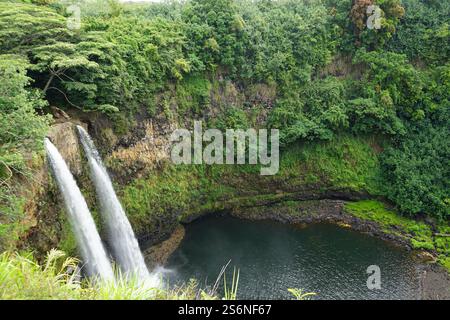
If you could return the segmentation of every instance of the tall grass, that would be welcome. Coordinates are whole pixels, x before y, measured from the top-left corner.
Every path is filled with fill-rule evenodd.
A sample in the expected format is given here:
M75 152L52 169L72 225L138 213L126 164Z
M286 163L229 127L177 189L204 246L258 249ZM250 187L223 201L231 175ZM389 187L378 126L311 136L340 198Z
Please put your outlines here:
M226 275L225 272L223 276L224 278L224 299L227 300L236 300L237 298L237 293L239 281L239 277L240 273L239 269L233 268L233 273L231 287L227 287Z
M48 300L52 299L59 300L180 300L207 299L215 299L215 297L198 288L197 283L193 280L182 286L171 288L166 287L156 288L151 287L139 281L137 277L126 276L115 270L116 276L114 281L104 281L97 279L82 280L77 272L79 263L77 259L68 257L61 251L51 249L41 266L30 253L17 253L5 252L0 255L0 300Z
M200 289L196 281L192 280L180 286L171 288L167 285L155 288L142 283L137 277L124 276L120 271L115 270L116 276L114 281L103 281L99 279L89 279L82 280L78 272L79 260L67 256L64 252L52 249L41 266L30 253L17 253L5 252L0 255L0 300L142 300L214 300L219 298L218 291L220 281L223 276L223 300L236 300L238 296L239 270L234 268L230 287L225 274L226 269L230 262L223 267L213 287L208 290ZM305 293L301 290L295 289L288 289L296 298L302 300L309 299L315 293Z
M77 278L75 272L69 272L75 270L78 262L75 258L66 258L63 252L52 250L48 253L44 266L40 266L33 258L31 254L6 253L0 254L0 299L82 299L85 292Z

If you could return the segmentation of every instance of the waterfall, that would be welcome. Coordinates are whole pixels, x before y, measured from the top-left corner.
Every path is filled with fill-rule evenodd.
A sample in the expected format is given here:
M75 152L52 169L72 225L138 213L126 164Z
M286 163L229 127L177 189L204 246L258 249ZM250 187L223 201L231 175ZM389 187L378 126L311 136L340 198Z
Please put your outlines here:
M78 243L81 255L85 264L88 275L100 278L106 280L112 280L114 277L112 267L103 246L94 222L85 200L78 187L67 165L55 146L46 138L44 142L48 160L58 186L63 198L76 239Z
M111 247L113 256L118 263L121 269L126 275L137 276L140 281L144 281L151 286L158 286L158 281L159 277L156 275L150 275L132 228L116 194L109 176L98 152L92 140L87 132L82 127L77 126L81 142L85 151L91 171L91 177L95 186L99 201L101 214L105 222L109 237L109 243Z

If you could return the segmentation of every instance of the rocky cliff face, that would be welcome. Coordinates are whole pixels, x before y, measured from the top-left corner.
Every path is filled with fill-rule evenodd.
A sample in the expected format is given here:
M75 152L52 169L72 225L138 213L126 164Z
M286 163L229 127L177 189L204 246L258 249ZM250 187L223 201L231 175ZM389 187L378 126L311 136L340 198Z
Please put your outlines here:
M86 129L86 125L81 123L68 122L64 122L53 125L47 135L47 136L53 143L56 146L68 165L72 173L76 176L80 176L82 173L82 167L81 148L76 131L76 125L78 124L84 126Z
M181 221L186 222L204 214L218 211L237 212L242 208L269 207L278 202L332 199L359 199L368 196L365 192L366 181L358 181L361 185L338 181L333 174L354 170L356 175L361 174L358 170L366 164L359 163L361 159L355 159L351 151L336 155L334 151L322 154L312 150L307 154L293 153L284 161L279 175L271 177L263 177L247 166L218 167L198 166L174 166L170 161L170 134L178 127L191 128L194 119L213 120L220 118L231 104L244 114L248 111L243 104L249 103L260 108L260 112L248 115L249 126L256 127L262 125L276 95L275 88L259 85L239 91L231 82L220 82L211 88L208 106L199 114L188 114L184 117L180 116L176 92L165 93L165 101L170 100L168 108L161 102L155 114L149 115L144 112L135 116L124 129L117 130L117 121L98 114L70 114L72 119L63 118L65 122L54 125L48 135L60 151L75 177L95 217L96 209L96 200L75 129L75 123L81 123L88 129L100 151L134 229L141 241L151 244L158 243L167 238ZM39 186L33 193L29 212L31 227L22 240L22 247L35 249L42 252L57 246L70 252L76 249L56 187L50 178L45 164L40 171ZM336 161L338 171L325 171L321 160ZM362 156L364 161L373 156L370 150ZM341 149L347 149L345 140ZM367 150L368 143L361 141Z
M95 197L75 128L75 124L81 124L90 131L102 152L132 223L146 251L149 266L153 266L157 263L164 263L183 238L184 232L180 224L189 222L202 215L214 212L226 212L240 218L257 220L268 219L294 224L301 228L304 224L318 222L330 222L374 235L410 247L409 235L387 233L375 222L362 220L344 211L345 200L356 200L370 197L363 189L341 186L324 175L313 181L305 179L305 175L317 171L303 158L288 164L278 177L263 177L245 170L234 171L229 169L214 171L210 168L197 170L191 168L179 170L170 165L169 157L170 151L169 136L178 125L167 120L144 119L123 136L114 135L108 123L97 120L89 123L67 122L54 125L48 134L70 167L95 217L96 207ZM72 236L59 193L44 161L41 169L36 172L33 182L28 185L26 216L27 231L20 240L19 248L32 250L40 257L51 248L58 247L72 255L76 254L76 244ZM435 298L447 290L448 276L440 270L434 271L427 266L428 277L424 277L424 297ZM147 202L138 197L129 199L129 194L140 193L139 189L152 200ZM355 168L354 160L348 168ZM309 165L303 166L303 161ZM442 282L444 287L439 289Z
M119 137L113 133L110 122L101 116L90 121L82 122L78 120L66 119L66 122L54 124L50 129L47 136L55 145L68 165L87 201L95 218L97 205L88 171L76 130L76 125L81 125L91 133L113 177L114 183L119 186L127 184L152 170L157 170L160 163L168 159L170 152L169 136L175 128L175 124L165 121L160 121L145 119L140 122L126 134ZM42 165L36 172L34 181L25 187L27 196L26 231L22 236L18 245L22 249L30 249L39 254L43 254L52 248L58 247L72 254L76 254L76 247L62 202L61 197L48 169L45 158ZM148 223L153 223L150 219ZM101 223L98 228L102 228Z
M177 128L177 124L167 121L161 121L146 119L141 122L136 129L139 131L139 136L128 136L122 137L118 144L113 148L111 152L105 155L105 161L110 169L117 179L124 183L128 182L133 179L140 178L148 172L160 166L162 162L169 160L170 154L170 134ZM127 141L130 143L123 143Z

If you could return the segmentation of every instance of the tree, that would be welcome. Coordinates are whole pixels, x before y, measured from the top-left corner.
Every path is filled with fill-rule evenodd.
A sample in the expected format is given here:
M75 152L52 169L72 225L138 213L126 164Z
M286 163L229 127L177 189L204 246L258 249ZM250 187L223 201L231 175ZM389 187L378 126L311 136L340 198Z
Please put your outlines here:
M103 76L95 81L97 88L96 95L97 103L117 105L124 114L131 114L146 105L149 110L154 106L154 97L156 93L161 91L169 81L178 82L191 70L191 63L185 56L183 50L186 40L182 32L182 27L180 23L157 18L153 20L137 19L133 17L118 17L113 19L93 18L86 21L86 30L88 34L100 32L102 40L96 42L98 45L102 41L111 46L102 47L102 54L98 56L97 62L100 66L100 72Z
M380 50L368 52L364 49L359 49L354 58L354 63L365 67L362 78L354 83L355 98L350 101L353 112L352 116L355 130L367 132L374 130L393 135L405 133L404 122L410 120L422 120L427 111L424 89L426 85L423 74L414 68L407 60L405 55Z
M24 171L26 166L26 155L30 156L35 152L42 149L43 138L47 130L51 116L39 116L36 112L46 105L40 93L34 89L29 88L31 80L26 74L28 63L25 58L15 55L0 55L0 169L0 180L2 185L15 173Z
M391 38L392 38L396 30L396 27L400 20L405 15L405 10L401 4L401 0L354 0L350 13L350 18L353 24L353 30L356 36L357 46L362 45L369 49L375 49L381 47ZM380 18L381 22L380 29L367 27L368 18L374 13L368 13L368 8L374 5L380 8Z
M450 2L444 1L402 0L406 13L400 24L396 28L396 32L394 36L389 42L388 48L393 51L406 54L410 60L433 66L438 66L446 63L450 54L450 30L448 18L450 15Z
M382 166L386 192L386 196L396 204L402 213L413 215L424 213L442 219L448 219L450 215L450 144L450 125L447 111L446 121L434 125L428 121L419 126L411 128L408 133L408 137L393 147L388 148L382 157Z
M193 39L196 42L190 46L193 54L204 63L202 64L209 68L213 68L218 65L229 68L232 73L236 71L238 58L242 55L239 38L244 26L244 22L241 16L237 12L236 4L234 0L193 0L187 4L183 11L183 20L186 24L186 32L189 39Z
M104 54L104 48L109 45L96 34L79 33L72 31L67 27L65 18L48 7L23 4L0 3L0 45L5 53L19 53L26 56L30 63L28 68L36 73L36 85L42 85L43 93L49 100L53 100L53 96L47 92L51 89L61 94L70 105L81 109L90 110L100 109L105 112L118 111L114 106L96 104L95 97L97 88L95 84L96 80L103 77L100 67L96 61ZM83 103L81 107L72 101Z

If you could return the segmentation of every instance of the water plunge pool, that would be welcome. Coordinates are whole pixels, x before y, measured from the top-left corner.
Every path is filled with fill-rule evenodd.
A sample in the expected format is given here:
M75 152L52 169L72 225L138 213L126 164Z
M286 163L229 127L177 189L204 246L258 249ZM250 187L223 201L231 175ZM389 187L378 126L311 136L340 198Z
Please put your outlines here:
M241 270L238 289L238 299L293 299L287 288L299 288L309 292L317 293L316 299L420 299L419 275L418 266L408 251L376 238L334 225L326 224L314 224L301 228L291 225L267 221L248 221L230 217L207 216L186 226L186 235L180 246L171 256L166 267L174 271L167 275L171 284L185 282L192 278L197 279L201 288L213 285L222 267L231 259L227 272L228 285L230 285L234 266ZM381 290L369 290L367 286L367 268L373 264L381 268ZM219 288L219 295L224 292Z

